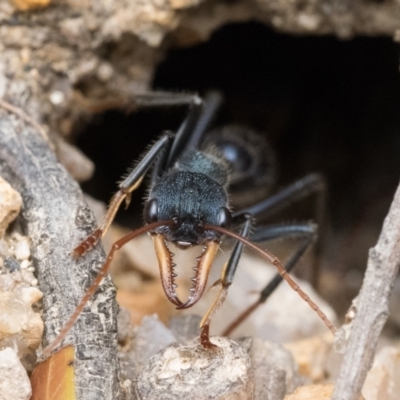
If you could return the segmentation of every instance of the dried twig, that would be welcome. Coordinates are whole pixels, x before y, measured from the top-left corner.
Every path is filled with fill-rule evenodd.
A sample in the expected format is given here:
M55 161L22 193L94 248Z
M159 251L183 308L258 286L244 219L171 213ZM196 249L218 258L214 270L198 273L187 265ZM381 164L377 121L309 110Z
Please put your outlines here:
M18 116L23 120L31 125L40 133L43 138L50 146L53 149L52 145L44 128L35 120L31 117L24 111L20 108L13 105L1 99L0 100L0 107L1 107L8 111L13 113Z
M23 200L23 209L19 220L22 227L31 240L32 259L35 266L40 288L44 294L43 303L43 314L45 325L44 345L52 341L72 312L103 263L105 258L103 250L98 246L85 257L75 260L71 255L72 248L93 229L94 217L86 205L78 185L68 174L58 161L49 146L38 133L34 124L24 118L20 119L11 118L8 113L0 111L0 174L6 179L21 193ZM69 334L63 345L73 344L76 350L74 359L76 398L80 400L121 399L121 394L118 380L117 341L117 330L116 323L117 307L114 301L115 289L107 278L84 311L73 330Z
M332 400L358 400L367 373L371 367L380 333L388 317L388 306L390 294L398 271L400 260L400 186L399 186L384 224L376 246L370 250L367 268L363 284L358 297L356 315L354 319L351 333Z

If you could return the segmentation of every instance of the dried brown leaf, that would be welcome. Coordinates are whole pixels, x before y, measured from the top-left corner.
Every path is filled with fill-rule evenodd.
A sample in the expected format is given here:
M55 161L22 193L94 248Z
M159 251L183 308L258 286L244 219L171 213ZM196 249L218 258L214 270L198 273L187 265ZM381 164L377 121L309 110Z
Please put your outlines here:
M31 400L76 400L75 391L74 368L73 362L74 360L74 350L73 346L69 346L62 349L38 365L33 371L31 376L32 394Z

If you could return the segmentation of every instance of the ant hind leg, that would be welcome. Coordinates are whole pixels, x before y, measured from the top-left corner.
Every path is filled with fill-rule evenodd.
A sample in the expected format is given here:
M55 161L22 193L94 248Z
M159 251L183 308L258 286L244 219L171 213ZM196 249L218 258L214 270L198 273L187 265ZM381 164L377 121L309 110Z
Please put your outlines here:
M318 289L319 273L318 257L321 253L321 247L325 230L327 186L324 177L320 174L316 173L312 173L292 183L275 194L260 202L239 212L248 212L257 217L267 217L286 208L292 204L312 195L315 195L315 221L318 227L319 238L314 247L315 256L315 261L312 266L311 278L311 282L314 288Z

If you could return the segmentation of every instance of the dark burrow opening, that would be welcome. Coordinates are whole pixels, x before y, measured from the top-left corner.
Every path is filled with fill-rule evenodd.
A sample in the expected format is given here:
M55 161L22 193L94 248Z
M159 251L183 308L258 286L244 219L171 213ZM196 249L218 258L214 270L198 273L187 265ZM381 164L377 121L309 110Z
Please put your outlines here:
M170 49L156 71L153 82L153 89L180 91L194 91L203 94L211 89L218 89L225 97L215 125L230 123L244 124L264 134L275 150L279 169L277 189L310 172L320 171L326 177L329 188L329 231L325 245L326 267L336 272L348 290L344 295L343 310L358 288L366 264L368 248L374 245L399 180L400 173L400 87L398 46L389 38L359 37L345 42L332 37L300 37L280 34L258 23L251 22L224 26L216 31L208 42L188 48ZM119 110L112 110L96 116L87 124L77 138L77 144L96 163L96 173L90 181L83 184L83 190L106 203L116 189L116 183L129 166L164 129L177 129L187 110L180 108L143 110L129 115ZM131 210L119 214L119 222L128 225L140 224L143 191L134 194ZM289 212L285 218L292 221L296 219L296 212Z

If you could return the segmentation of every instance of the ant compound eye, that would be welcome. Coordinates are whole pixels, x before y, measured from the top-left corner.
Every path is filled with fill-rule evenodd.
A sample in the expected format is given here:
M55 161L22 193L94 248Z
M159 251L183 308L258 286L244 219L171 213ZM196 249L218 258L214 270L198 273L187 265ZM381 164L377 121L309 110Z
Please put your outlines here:
M222 207L219 209L218 220L218 224L219 226L227 228L230 227L230 226L232 222L232 217L230 212L226 207Z
M149 200L145 206L144 211L144 218L146 222L150 224L150 223L155 222L158 220L158 199L156 198L152 198L154 199Z

